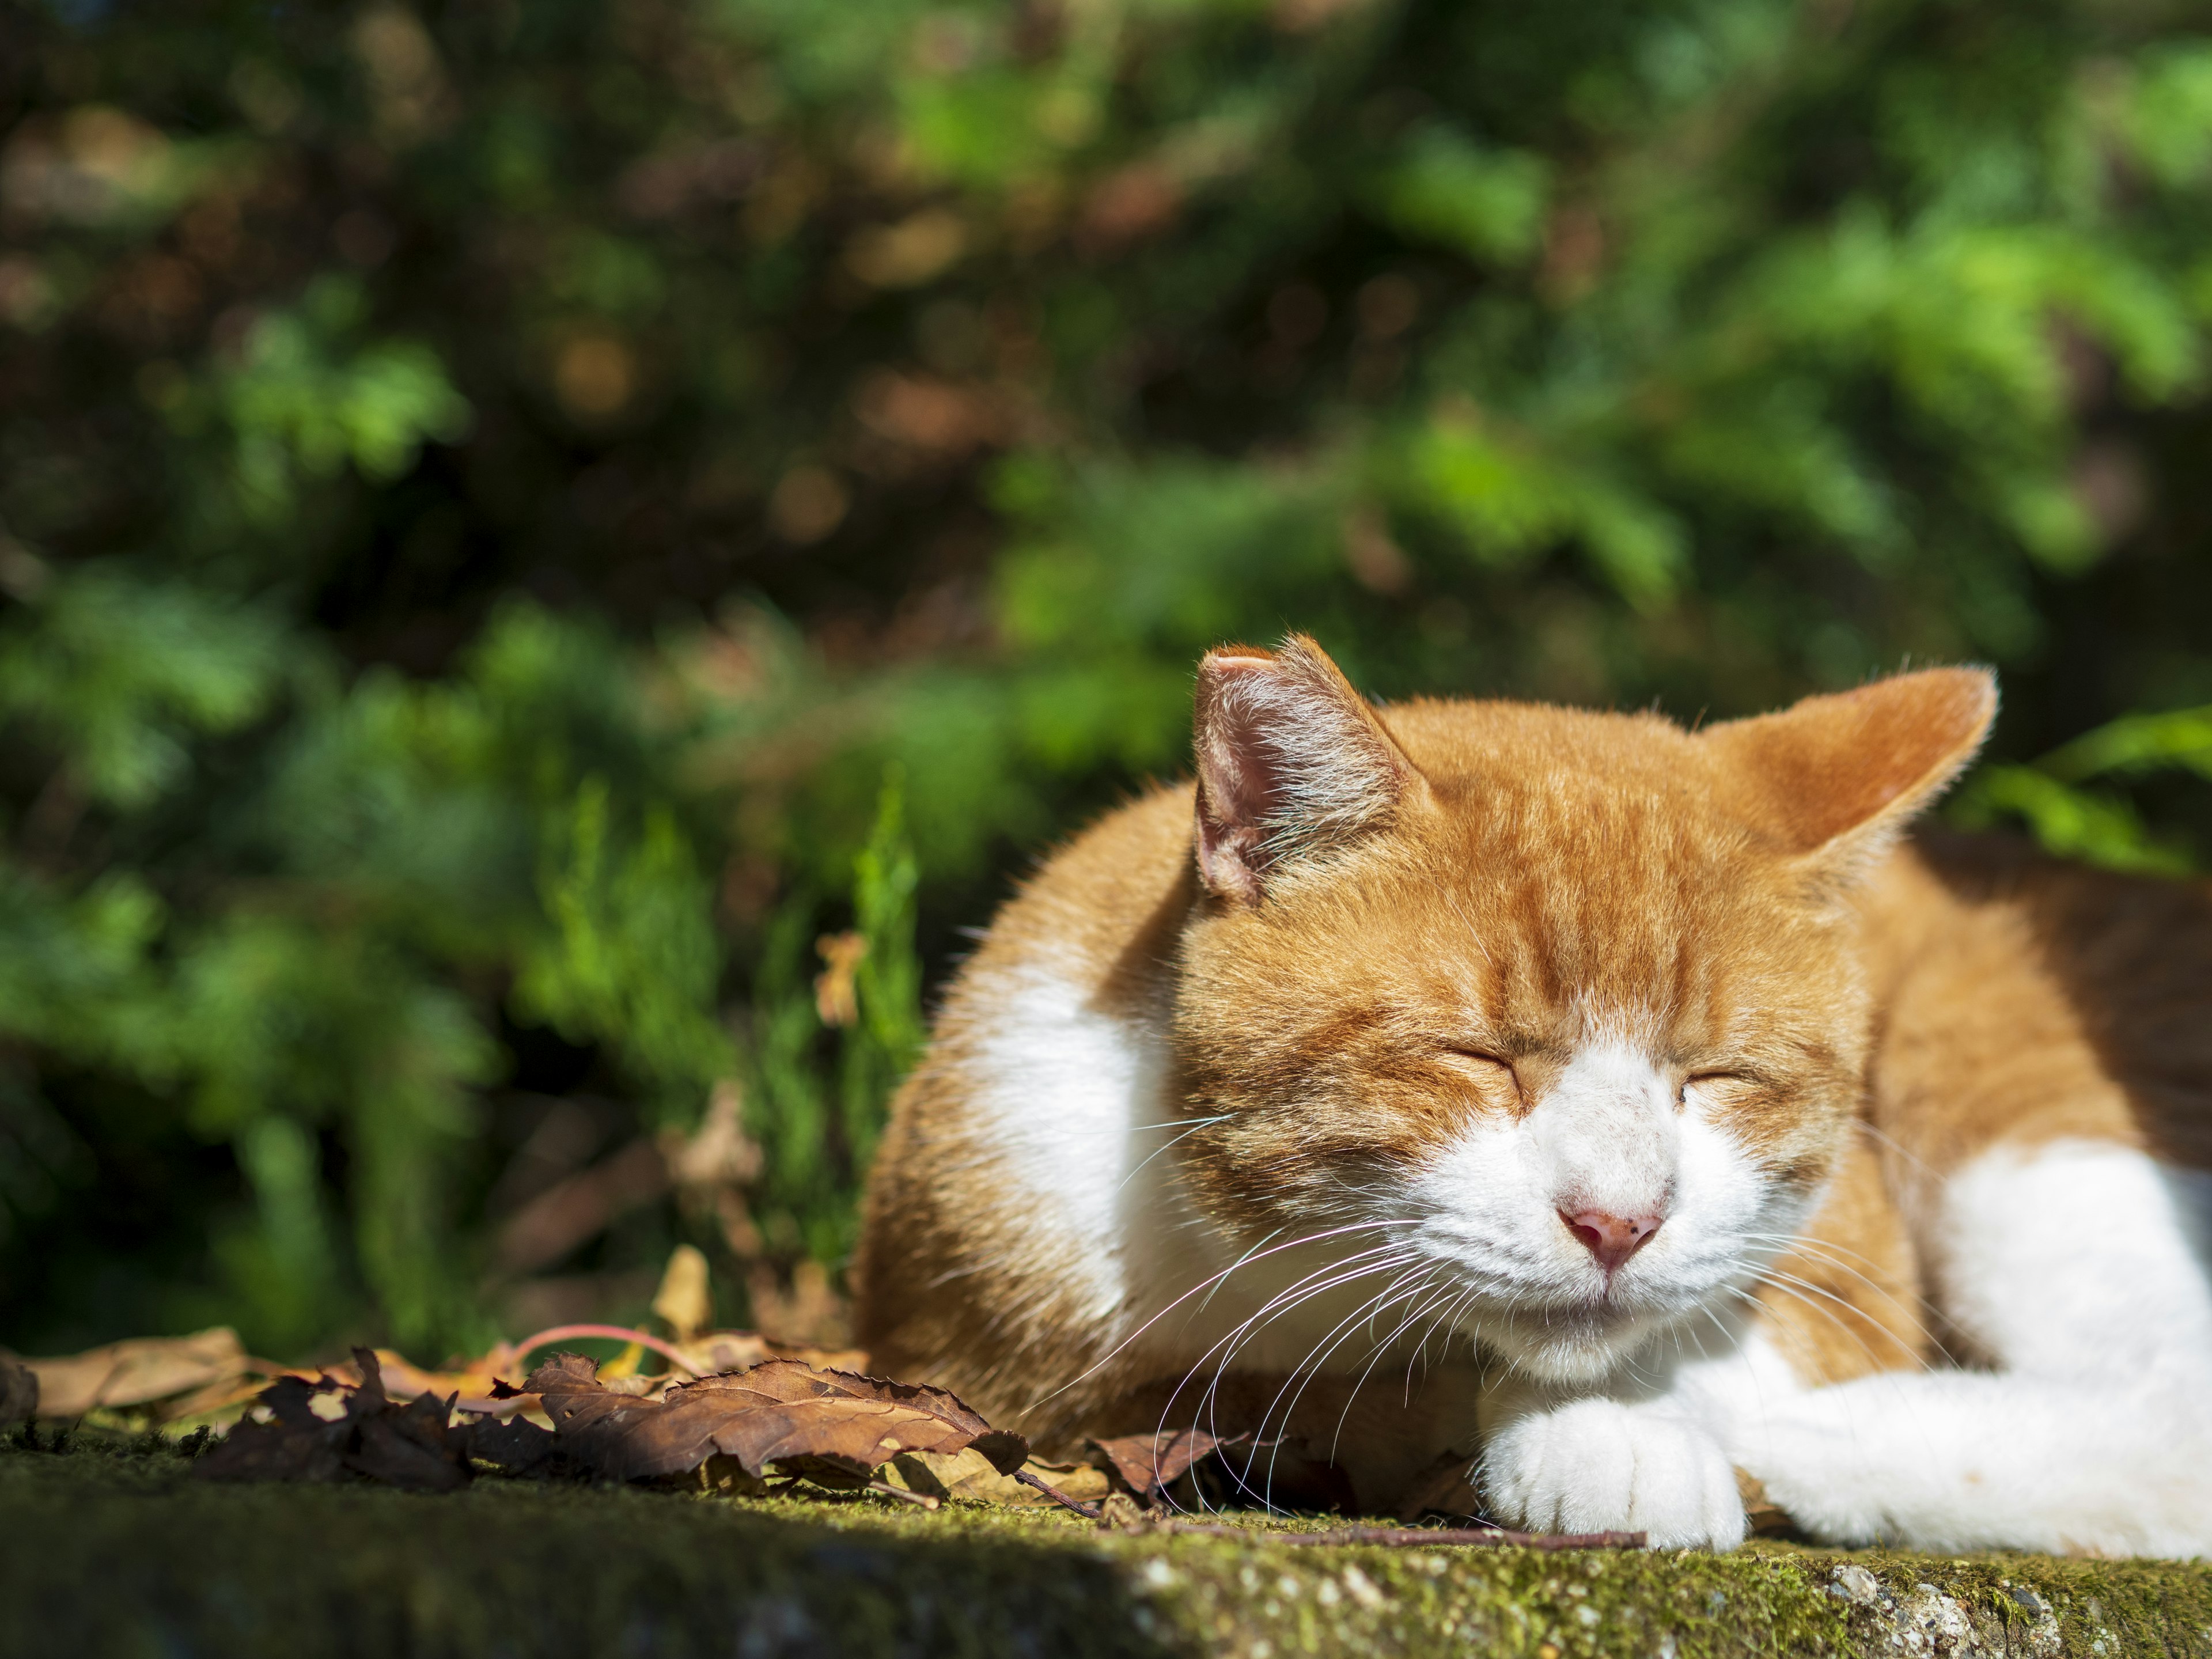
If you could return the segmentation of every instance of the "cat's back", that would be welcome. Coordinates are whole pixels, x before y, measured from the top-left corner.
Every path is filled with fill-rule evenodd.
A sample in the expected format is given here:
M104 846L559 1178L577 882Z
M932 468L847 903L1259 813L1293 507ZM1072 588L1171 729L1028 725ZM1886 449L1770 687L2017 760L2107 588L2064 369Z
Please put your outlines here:
M1916 836L1893 855L1865 899L1867 951L1879 1019L1870 1106L1876 1125L1933 1173L1948 1173L1998 1145L2026 1149L2061 1140L2116 1140L2172 1164L2212 1169L2212 890L2203 882L2112 872L2051 858L2014 837L1932 831Z

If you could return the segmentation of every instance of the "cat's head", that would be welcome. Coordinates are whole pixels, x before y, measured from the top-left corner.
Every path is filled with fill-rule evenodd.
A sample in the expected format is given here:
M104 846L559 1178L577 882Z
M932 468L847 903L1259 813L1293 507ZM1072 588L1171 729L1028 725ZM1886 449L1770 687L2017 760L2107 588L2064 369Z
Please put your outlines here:
M1199 671L1195 854L1205 895L1183 939L1175 1031L1193 1127L1184 1169L1210 1212L1255 1241L1337 1229L1343 1256L1366 1250L1382 1326L1449 1322L1480 1334L1530 1372L1565 1381L1601 1375L1658 1326L1720 1307L1806 1218L1834 1167L1863 1087L1869 1024L1851 900L1913 815L1970 760L1993 717L1996 687L1986 671L1948 668L1903 675L1765 716L1687 731L1663 719L1501 702L1413 702L1379 711L1364 701L1313 641L1295 636L1276 652L1216 651Z

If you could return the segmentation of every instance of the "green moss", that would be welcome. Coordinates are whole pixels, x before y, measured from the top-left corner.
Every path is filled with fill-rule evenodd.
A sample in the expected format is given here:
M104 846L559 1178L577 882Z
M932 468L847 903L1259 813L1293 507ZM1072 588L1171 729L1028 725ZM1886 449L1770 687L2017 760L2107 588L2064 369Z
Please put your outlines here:
M191 1480L188 1457L158 1442L80 1443L65 1455L14 1443L0 1457L0 1650L298 1659L303 1654L580 1656L845 1654L1239 1656L1491 1654L1544 1659L1814 1654L1908 1659L1966 1651L2100 1659L2212 1653L2212 1568L2160 1564L2076 1563L2022 1556L1946 1559L1755 1545L1734 1555L1297 1547L1271 1539L1288 1524L1250 1517L1237 1537L1108 1534L1065 1512L956 1504L929 1513L872 1498L755 1500L486 1479L454 1498L429 1498L372 1487L233 1487Z

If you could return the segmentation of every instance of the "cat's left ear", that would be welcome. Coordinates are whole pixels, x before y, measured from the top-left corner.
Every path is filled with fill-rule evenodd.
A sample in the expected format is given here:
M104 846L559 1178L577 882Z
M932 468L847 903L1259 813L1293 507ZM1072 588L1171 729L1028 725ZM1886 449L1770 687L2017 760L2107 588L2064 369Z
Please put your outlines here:
M1945 668L1902 674L1841 694L1808 697L1784 711L1708 727L1698 738L1723 766L1723 790L1755 825L1794 853L1809 855L1828 878L1848 882L1865 872L1893 842L1913 816L1928 805L1970 763L1989 732L1998 703L1995 676L1986 668Z

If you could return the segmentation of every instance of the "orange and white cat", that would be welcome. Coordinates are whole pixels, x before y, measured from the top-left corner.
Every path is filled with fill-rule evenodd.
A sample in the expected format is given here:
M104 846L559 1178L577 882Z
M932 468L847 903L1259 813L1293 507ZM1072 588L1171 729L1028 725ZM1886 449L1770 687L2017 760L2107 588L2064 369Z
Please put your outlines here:
M1416 1507L1443 1468L1462 1509L1531 1528L1646 1530L1656 1543L1732 1546L1746 1534L1740 1470L1810 1533L1838 1541L2196 1557L2212 1553L2212 1317L2205 1247L2212 1160L2212 902L2204 889L2057 866L2004 842L1906 835L1908 824L1977 751L1996 705L1987 672L1929 670L1694 732L1662 719L1482 701L1369 705L1309 639L1273 651L1218 650L1199 668L1194 784L1162 788L1109 816L1054 858L1005 909L955 983L878 1155L859 1267L862 1337L890 1374L939 1382L1043 1441L1193 1425L1294 1434L1347 1475L1363 1507Z

